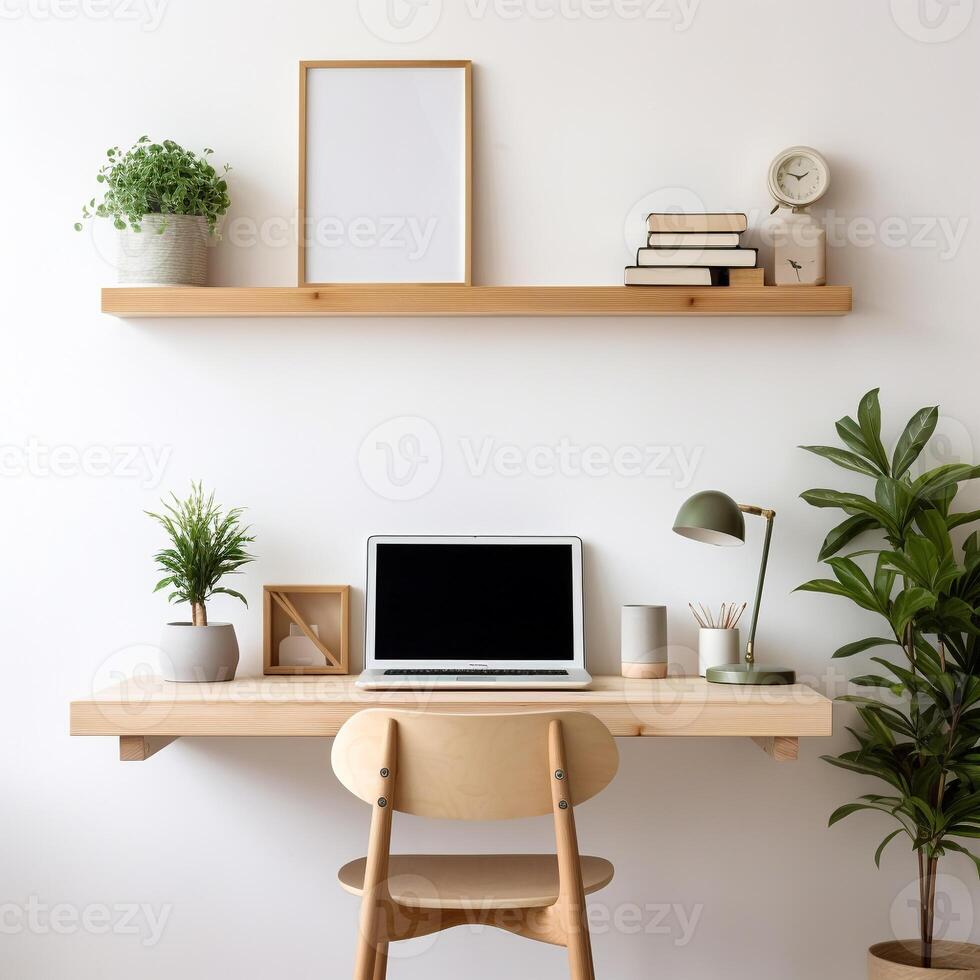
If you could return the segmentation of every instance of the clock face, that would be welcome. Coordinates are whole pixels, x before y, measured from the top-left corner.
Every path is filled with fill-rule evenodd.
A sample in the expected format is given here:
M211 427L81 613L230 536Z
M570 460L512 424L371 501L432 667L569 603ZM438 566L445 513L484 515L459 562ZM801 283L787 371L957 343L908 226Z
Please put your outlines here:
M793 208L803 207L813 203L823 196L829 187L830 177L829 168L825 159L816 151L806 147L795 147L779 155L773 162L770 169L769 180L770 191L778 202Z

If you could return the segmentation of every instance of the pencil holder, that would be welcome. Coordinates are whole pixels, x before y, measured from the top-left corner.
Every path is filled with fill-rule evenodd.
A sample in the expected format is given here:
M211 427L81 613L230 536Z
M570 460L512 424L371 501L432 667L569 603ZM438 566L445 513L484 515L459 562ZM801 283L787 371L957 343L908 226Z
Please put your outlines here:
M645 679L666 677L668 665L667 606L627 605L622 607L621 630L621 645L622 673L624 677Z
M699 675L704 676L708 668L739 663L740 640L739 642L739 629L701 628L699 635Z

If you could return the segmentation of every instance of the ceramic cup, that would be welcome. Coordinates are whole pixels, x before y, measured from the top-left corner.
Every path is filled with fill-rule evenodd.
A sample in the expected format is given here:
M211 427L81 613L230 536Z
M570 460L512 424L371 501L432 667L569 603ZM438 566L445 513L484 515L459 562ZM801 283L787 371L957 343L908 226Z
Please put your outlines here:
M739 663L740 642L738 629L701 628L699 635L699 675L704 676L708 668Z
M626 605L622 607L621 626L621 652L623 676L633 678L663 678L667 676L668 661L667 607L662 605Z

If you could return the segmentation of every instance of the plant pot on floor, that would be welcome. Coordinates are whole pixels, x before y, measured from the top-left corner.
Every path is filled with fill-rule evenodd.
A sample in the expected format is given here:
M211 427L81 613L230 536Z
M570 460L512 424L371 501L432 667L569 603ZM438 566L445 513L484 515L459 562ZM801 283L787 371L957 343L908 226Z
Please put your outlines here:
M871 947L868 954L868 980L980 980L980 946L965 943L938 941L933 944L932 966L928 969L920 965L920 945L917 939L879 943Z
M217 682L233 680L239 660L239 649L233 625L229 623L213 623L206 626L196 626L188 622L174 622L165 625L161 639L162 667L165 680L180 682Z
M123 285L164 286L203 286L207 284L208 260L208 226L206 217L192 215L151 214L143 216L140 232L128 228L118 231L118 282Z

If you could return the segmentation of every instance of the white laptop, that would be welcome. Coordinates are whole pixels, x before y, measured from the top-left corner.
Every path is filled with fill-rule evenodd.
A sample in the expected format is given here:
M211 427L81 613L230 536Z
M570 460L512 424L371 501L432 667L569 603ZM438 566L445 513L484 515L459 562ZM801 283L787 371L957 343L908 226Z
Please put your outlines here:
M356 685L370 689L420 688L513 689L585 688L592 680L585 668L582 543L578 537L425 536L372 536L368 542L365 667Z

